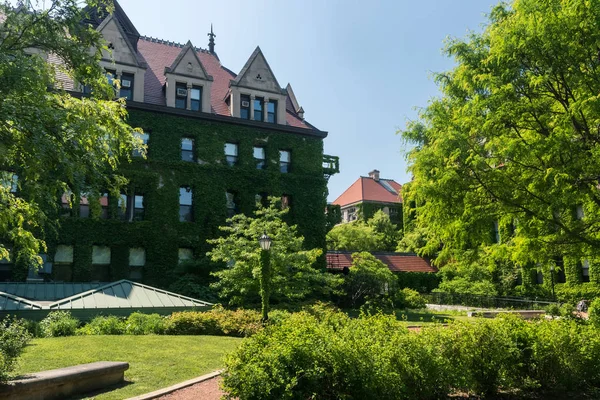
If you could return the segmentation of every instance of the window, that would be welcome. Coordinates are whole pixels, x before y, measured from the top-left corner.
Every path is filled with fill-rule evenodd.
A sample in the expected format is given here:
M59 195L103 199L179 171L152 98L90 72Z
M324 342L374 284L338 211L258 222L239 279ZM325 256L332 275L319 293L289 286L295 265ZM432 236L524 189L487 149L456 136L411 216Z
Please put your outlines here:
M225 152L227 164L230 166L234 166L237 162L238 156L238 145L234 143L225 143Z
M179 109L187 109L187 85L183 83L177 83L176 86L176 90L175 107Z
M202 105L201 101L202 97L202 89L201 87L193 86L190 93L191 109L193 111L202 111Z
M250 97L247 95L241 95L240 102L240 118L245 119L250 119Z
M180 264L188 261L193 260L193 250L189 248L179 248L178 251L178 263Z
M267 110L268 116L267 114L268 122L271 123L275 123L277 122L276 113L277 105L277 101L272 100L267 103Z
M180 187L179 200L179 218L180 222L193 222L193 195L191 187Z
M582 261L582 281L585 282L590 282L590 276L589 272L590 266L588 258Z
M109 215L109 198L108 193L102 193L102 194L99 200L101 208L100 213L100 218L103 219L108 219Z
M352 207L346 210L346 221L349 222L356 220L357 220L358 217L356 207Z
M253 150L253 153L256 164L256 168L259 169L265 169L266 165L265 158L266 158L265 153L265 149L266 148L262 147L255 146Z
M145 266L146 258L145 248L130 248L129 253L130 279L133 280L138 281L142 279L142 268Z
M257 121L263 121L263 98L260 98L256 97L254 101L254 120Z
M227 217L230 218L234 216L238 212L237 207L236 197L235 193L227 191L226 194L226 199Z
M109 266L111 261L111 251L110 247L106 246L101 246L93 245L92 248L92 261L91 280L96 281L105 282L110 281L110 270Z
M73 250L73 246L63 245L58 245L54 257L53 270L52 272L54 281L71 281L72 279Z
M0 171L0 185L6 187L8 187L11 193L17 193L18 189L18 175L10 171Z
M107 69L106 71L105 69L105 75L109 84L114 86L114 80L116 77L116 71Z
M182 138L181 141L181 159L184 161L190 162L194 162L195 161L194 152L194 140L190 138Z
M288 209L291 205L291 196L284 194L281 198L281 207L283 210Z
M255 195L255 204L257 208L262 206L263 207L267 207L268 205L268 197L266 193L259 193Z
M585 213L584 210L583 205L577 205L576 208L576 219L581 220L585 217Z
M72 215L72 211L71 207L72 203L72 193L64 193L61 197L61 208L60 215L63 217L68 217Z
M143 143L146 147L146 156L148 153L148 148L149 134L147 133L140 133L142 134L136 133L135 135L141 139ZM142 152L140 150L136 150L134 149L132 154L134 158L135 157L140 157L142 156Z
M538 270L536 274L536 283L539 284L543 284L544 278L543 279L543 274L541 270Z
M142 221L144 218L144 196L140 194L131 195L121 194L119 198L119 213L120 219L127 221Z
M121 76L121 80L120 97L124 97L127 100L133 100L134 77L134 75L132 74L123 73Z
M89 203L87 195L82 195L80 199L79 208L79 218L89 218L90 216L90 210Z
M288 173L290 169L291 158L291 154L290 151L284 150L280 150L280 172L283 173Z

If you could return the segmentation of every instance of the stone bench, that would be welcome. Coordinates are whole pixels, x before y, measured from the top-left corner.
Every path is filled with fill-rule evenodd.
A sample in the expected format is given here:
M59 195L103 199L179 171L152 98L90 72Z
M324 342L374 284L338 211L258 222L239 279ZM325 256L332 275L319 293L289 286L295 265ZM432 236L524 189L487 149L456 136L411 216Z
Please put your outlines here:
M101 361L92 363L78 365L70 367L40 372L25 376L20 379L12 381L5 385L0 385L0 399L22 400L26 399L34 400L62 399L67 397L100 389L123 382L124 378L124 371L129 368L129 364L125 362L115 362Z
M531 319L540 317L545 315L546 312L543 310L525 310L503 311L496 311L487 310L483 311L474 311L466 313L470 317L476 317L493 318L500 314L505 313L511 313L520 315L523 319Z

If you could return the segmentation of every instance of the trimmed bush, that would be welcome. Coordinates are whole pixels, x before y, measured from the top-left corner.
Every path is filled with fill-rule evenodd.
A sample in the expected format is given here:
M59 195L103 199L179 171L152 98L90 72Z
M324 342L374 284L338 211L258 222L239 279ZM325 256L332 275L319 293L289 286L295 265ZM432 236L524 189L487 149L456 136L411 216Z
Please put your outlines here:
M77 318L73 317L69 311L52 311L39 324L41 335L44 337L50 337L71 336L76 334L77 328L80 322Z
M166 331L168 322L166 318L161 316L158 314L145 314L138 312L134 312L125 320L125 333L133 335L162 334Z
M227 357L223 383L231 398L248 399L305 399L317 397L321 399L435 399L444 398L458 391L483 396L492 396L499 392L532 391L555 393L571 392L579 395L600 385L600 371L596 366L600 353L600 333L596 327L569 319L526 322L515 315L507 314L494 319L478 319L467 322L451 322L448 327L434 325L410 334L393 316L377 315L351 319L343 313L321 309L314 313L302 312L291 315L278 324L269 326L244 341L236 351Z
M17 361L24 348L31 338L33 336L28 332L27 323L23 320L11 320L7 319L0 322L0 383L4 383L11 378L11 374L15 367Z
M415 290L408 288L403 288L396 293L395 306L398 308L405 308L416 309L425 308L426 304L426 300L420 293Z
M118 335L126 333L126 324L125 319L110 315L108 316L96 316L87 324L78 330L77 334L84 335Z
M217 306L211 310L206 312L196 312L190 311L173 313L169 318L168 327L165 333L176 335L218 335L241 336L239 337L249 336L257 332L262 327L261 322L261 316L259 312L252 310L239 309L234 311L227 310L220 306Z

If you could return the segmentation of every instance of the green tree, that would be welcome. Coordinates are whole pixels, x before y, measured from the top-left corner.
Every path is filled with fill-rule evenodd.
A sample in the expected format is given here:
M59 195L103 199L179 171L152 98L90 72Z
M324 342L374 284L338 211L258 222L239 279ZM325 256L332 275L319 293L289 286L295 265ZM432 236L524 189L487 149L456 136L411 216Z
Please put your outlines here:
M322 250L317 248L308 250L303 249L304 238L298 235L296 225L290 226L282 220L289 210L282 210L277 198L272 197L268 208L259 207L252 218L241 213L227 220L228 225L220 227L225 236L207 241L215 246L207 255L214 261L226 262L227 267L213 274L219 280L210 286L219 291L221 297L228 300L231 305L248 305L260 303L259 286L261 251L257 240L265 232L272 240L270 251L270 266L271 272L270 295L273 302L291 302L300 300L312 295L330 295L341 285L341 278L312 267L318 257L322 255Z
M359 252L352 255L353 262L346 277L344 286L350 303L352 307L360 306L367 298L374 298L382 296L388 291L396 289L396 284L397 280L395 276L386 265L371 254L367 252Z
M404 188L403 201L420 204L416 217L416 226L427 227L429 246L440 248L436 262L442 265L447 262L462 262L465 267L474 261L482 258L509 261L515 267L547 262L553 255L565 255L577 258L597 256L600 250L600 96L600 2L586 0L515 0L509 5L503 3L493 8L489 16L489 22L483 33L472 33L465 40L455 39L449 41L445 50L447 55L455 58L457 66L449 72L437 74L435 78L442 94L421 111L419 119L408 124L401 135L415 147L407 154L414 180Z
M126 180L114 173L120 162L128 158L134 148L141 149L141 140L135 137L134 130L126 122L127 115L124 100L114 100L116 89L109 84L99 63L103 50L108 51L98 31L83 23L89 7L99 7L111 11L112 1L87 0L85 9L80 8L77 0L51 0L44 10L38 10L28 1L14 8L8 3L0 4L0 171L0 258L8 257L7 244L14 246L14 257L29 262L41 262L37 254L45 249L44 237L53 230L45 229L54 223L59 200L64 193L92 194L107 190L117 193ZM58 74L91 87L92 93L89 97L77 98L64 91L56 78Z
M360 251L394 251L400 239L401 234L396 225L391 222L389 216L380 210L375 213L373 217L366 222L360 219L356 221L349 223L337 225L328 232L327 237L327 246L329 250Z

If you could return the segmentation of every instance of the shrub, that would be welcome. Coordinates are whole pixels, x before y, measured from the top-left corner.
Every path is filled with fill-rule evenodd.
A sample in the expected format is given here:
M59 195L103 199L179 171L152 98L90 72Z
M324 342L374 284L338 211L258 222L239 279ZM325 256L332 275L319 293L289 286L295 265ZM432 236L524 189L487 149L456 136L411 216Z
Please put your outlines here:
M395 304L397 308L407 308L416 309L425 308L426 304L426 299L419 293L415 290L409 288L405 288L400 290L396 293L395 300Z
M4 383L9 379L18 359L24 348L31 338L32 336L27 329L27 323L23 320L11 320L7 319L0 322L0 383Z
M118 335L126 333L126 323L123 318L118 318L120 317L109 315L111 316L97 316L93 318L90 322L78 330L78 334L89 335Z
M161 334L165 333L168 323L165 317L163 317L158 314L145 314L138 312L134 312L125 320L125 333L134 335Z
M72 316L69 311L52 311L40 323L40 330L43 337L49 337L70 336L75 335L79 324L79 320Z
M590 322L596 326L596 327L600 328L600 298L596 298L598 299L593 300L589 306L588 307L588 314Z
M252 310L239 309L234 311L224 309L222 306L217 306L211 310L206 312L198 312L190 311L173 313L169 318L169 325L166 331L167 334L182 335L220 335L243 336L249 336L257 332L262 327L261 320L261 316L259 312Z
M314 313L304 312L293 314L279 323L269 326L242 342L239 348L227 357L223 383L231 398L248 399L305 399L317 397L321 399L357 399L366 398L389 399L438 399L459 392L490 396L499 392L530 391L582 394L600 384L600 371L596 366L600 353L600 334L595 326L570 319L525 321L510 313L493 319L478 319L467 322L455 321L444 327L437 325L426 327L417 333L409 333L393 316L375 315L351 319L342 313L321 308Z
M584 299L590 301L594 300L596 298L600 298L600 288L597 284L588 282L575 285L563 284L557 284L555 287L556 297L559 301L573 304L577 304L580 300Z

